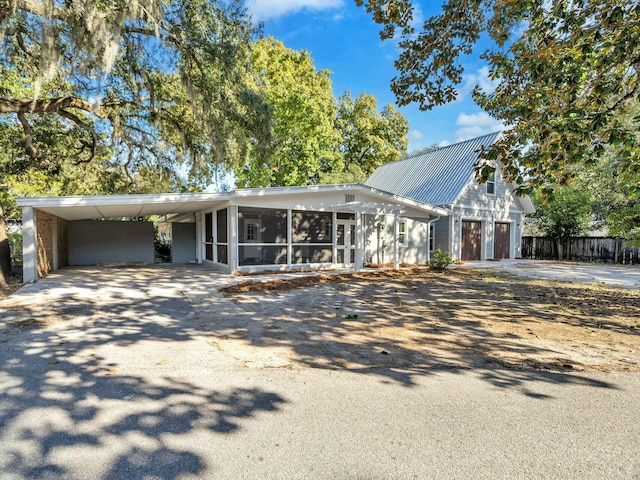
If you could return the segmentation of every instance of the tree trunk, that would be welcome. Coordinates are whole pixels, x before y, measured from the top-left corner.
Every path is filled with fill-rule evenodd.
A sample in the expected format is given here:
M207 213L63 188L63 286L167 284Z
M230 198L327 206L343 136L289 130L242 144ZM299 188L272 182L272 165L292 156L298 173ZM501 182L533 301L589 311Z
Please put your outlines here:
M11 273L11 257L8 236L2 207L0 204L0 288L6 288L8 287L6 279Z
M557 256L558 260L562 261L563 259L563 244L562 239L558 238L556 238L555 241L557 249Z

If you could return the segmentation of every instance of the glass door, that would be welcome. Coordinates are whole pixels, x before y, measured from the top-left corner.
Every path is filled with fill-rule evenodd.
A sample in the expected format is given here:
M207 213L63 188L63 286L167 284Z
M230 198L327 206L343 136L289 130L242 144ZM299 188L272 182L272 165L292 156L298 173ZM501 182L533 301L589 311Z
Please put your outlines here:
M336 244L336 264L351 265L355 264L355 241L356 237L355 232L355 222L351 221L337 221Z

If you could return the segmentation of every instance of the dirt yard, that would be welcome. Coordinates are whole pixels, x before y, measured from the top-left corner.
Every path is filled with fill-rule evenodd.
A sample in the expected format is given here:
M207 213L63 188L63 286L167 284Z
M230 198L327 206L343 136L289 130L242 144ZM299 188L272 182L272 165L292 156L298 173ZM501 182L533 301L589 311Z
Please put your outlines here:
M272 367L317 366L328 368L396 368L424 371L436 368L457 369L498 366L504 368L531 368L550 371L597 370L640 371L640 291L591 285L532 280L488 270L455 270L439 273L426 269L301 277L296 279L262 282L247 281L220 291L245 310L248 316L262 325L260 347L269 347L276 358L281 351L279 362L272 362ZM217 348L228 349L242 338L222 338Z

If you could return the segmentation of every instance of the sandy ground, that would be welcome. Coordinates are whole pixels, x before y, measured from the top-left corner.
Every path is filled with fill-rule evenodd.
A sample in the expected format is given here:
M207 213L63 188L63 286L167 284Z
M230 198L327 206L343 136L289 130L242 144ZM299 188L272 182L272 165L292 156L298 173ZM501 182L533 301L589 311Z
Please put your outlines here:
M438 273L425 269L311 277L263 282L248 281L221 290L263 328L252 334L252 343L269 344L271 357L267 367L315 366L352 369L378 367L424 370L435 368L461 369L479 367L533 368L552 371L595 370L640 371L640 291L602 286L524 278L504 272L485 270L458 270ZM221 338L218 346L221 350L234 351L250 364L259 361L250 349L238 349L247 340L241 336L234 338Z

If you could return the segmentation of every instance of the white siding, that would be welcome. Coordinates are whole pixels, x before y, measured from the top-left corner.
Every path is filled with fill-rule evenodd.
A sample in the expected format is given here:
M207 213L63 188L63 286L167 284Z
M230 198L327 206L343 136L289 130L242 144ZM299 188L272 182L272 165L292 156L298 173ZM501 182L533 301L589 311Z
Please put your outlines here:
M377 264L393 263L395 258L394 241L394 215L366 215L364 224L365 230L365 262ZM399 263L425 264L427 260L428 236L428 223L400 217L400 222L406 222L406 237L405 244L398 247Z

